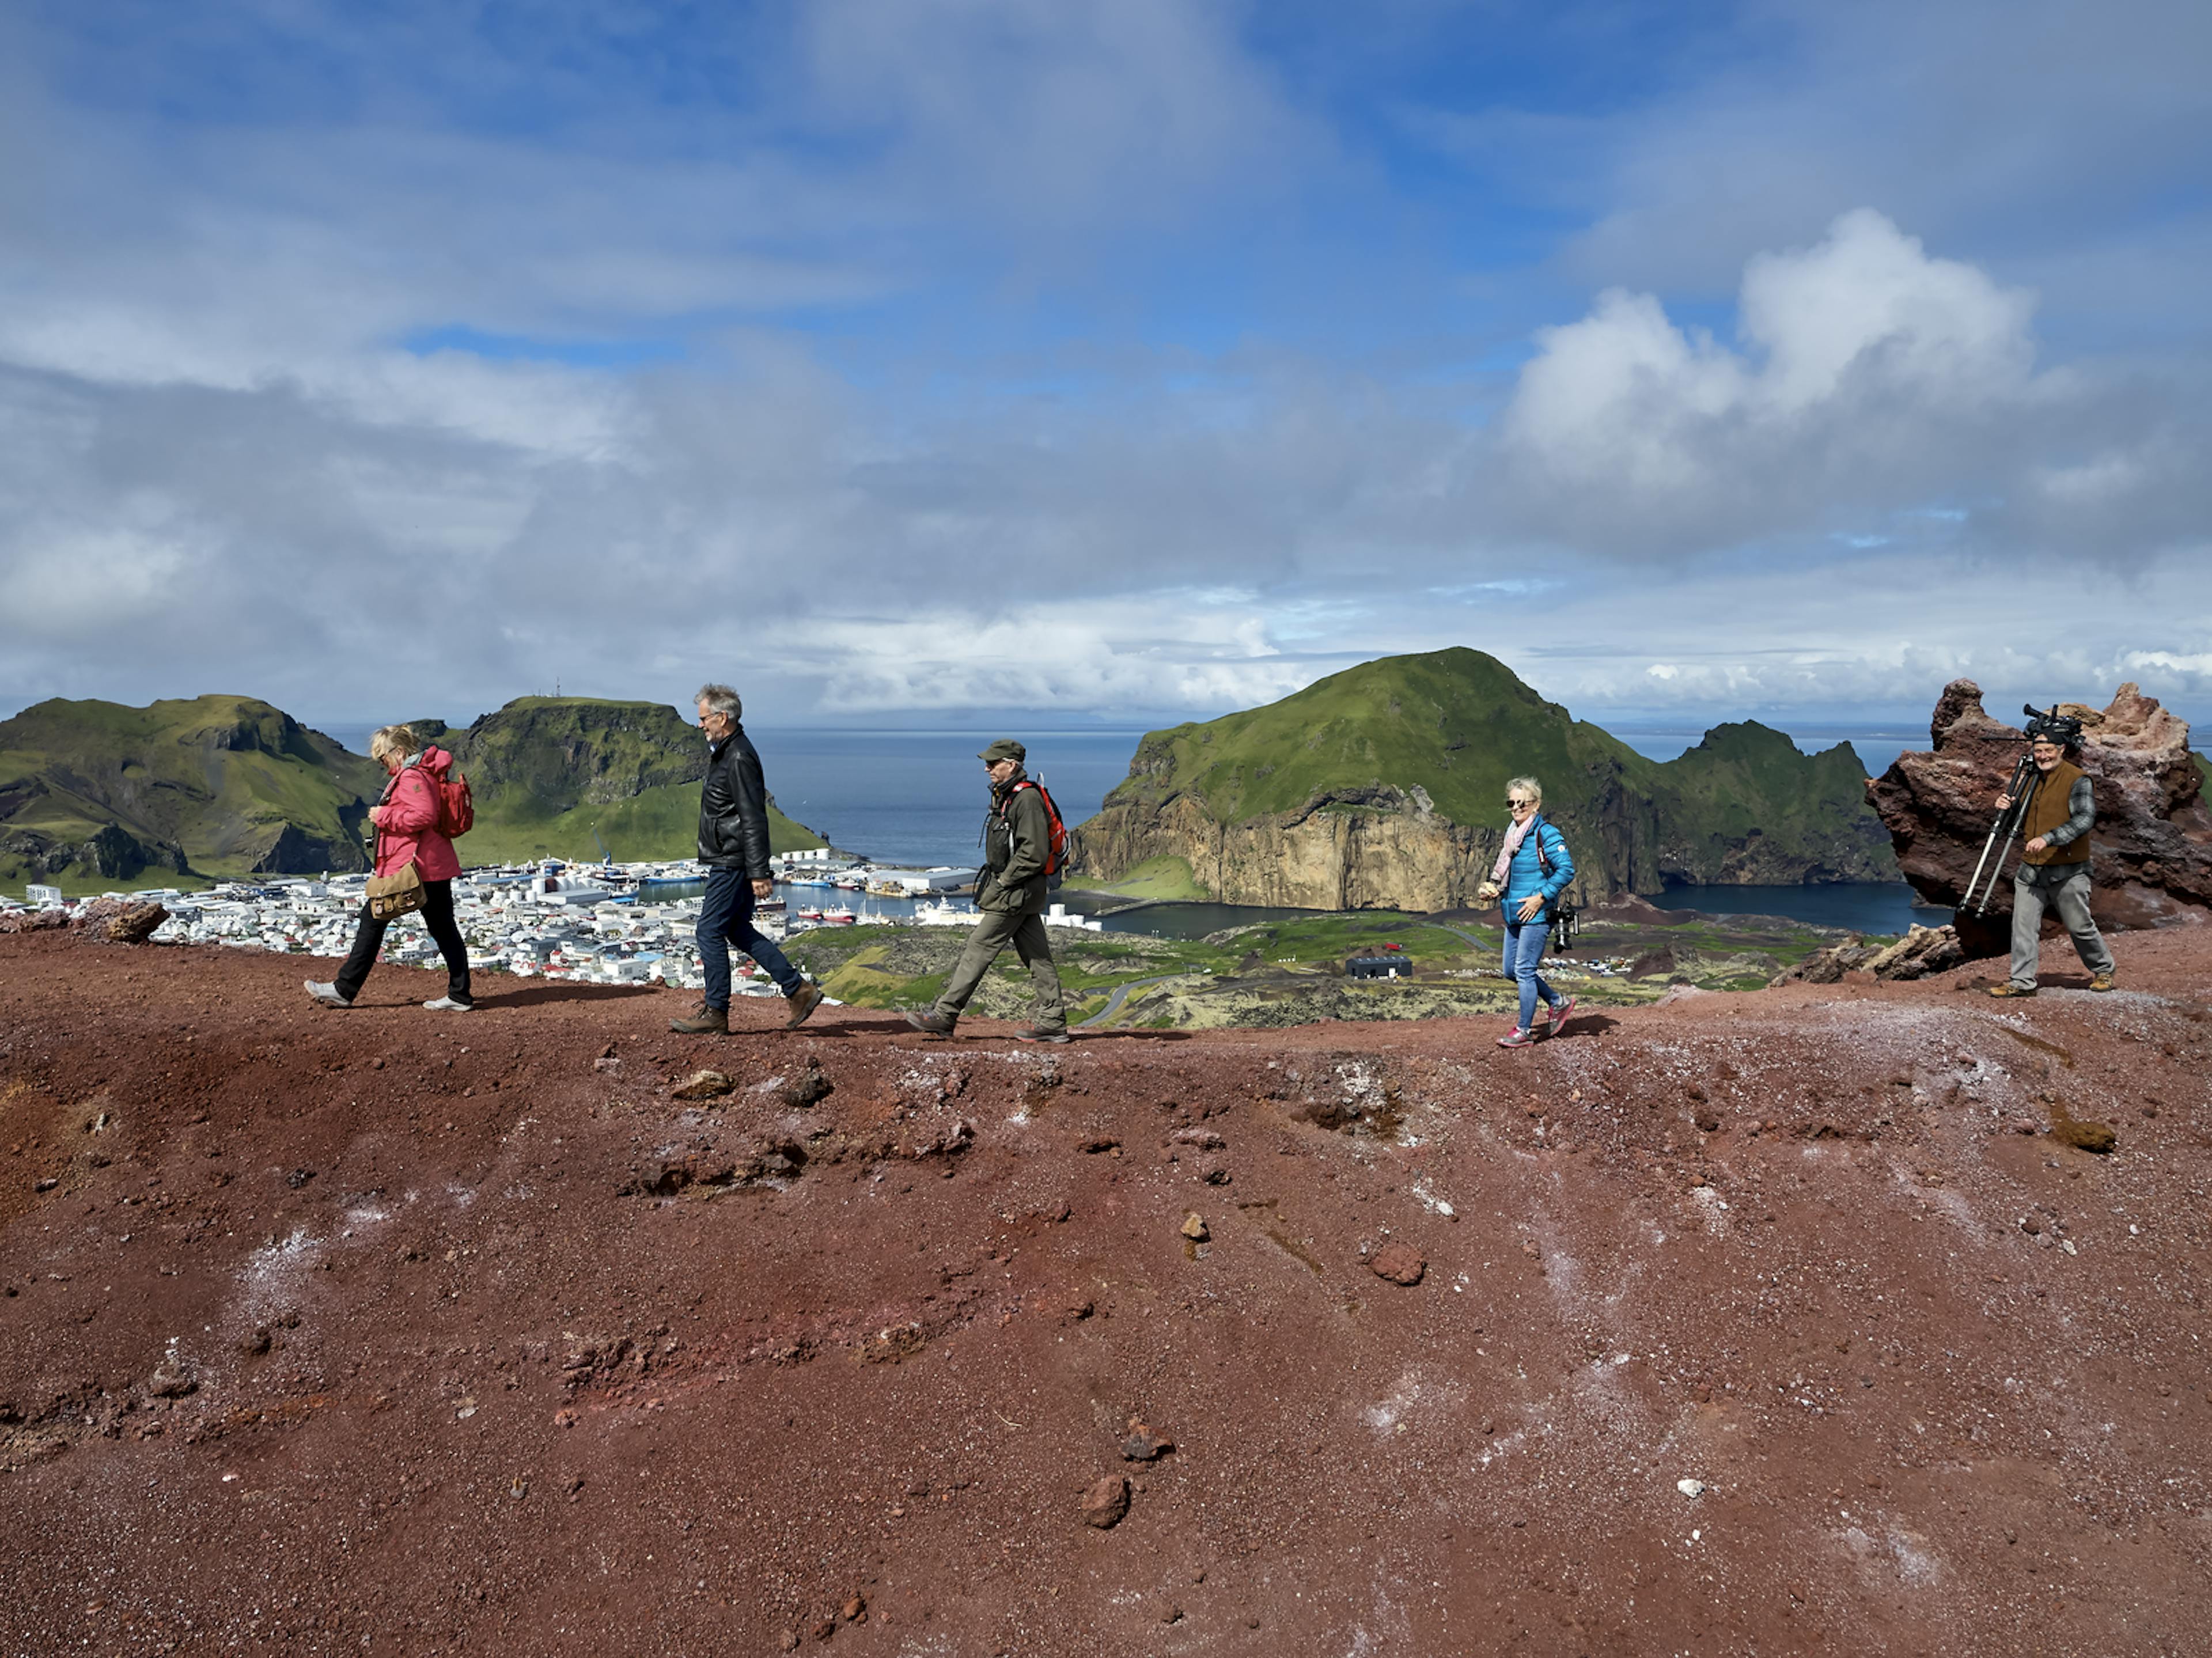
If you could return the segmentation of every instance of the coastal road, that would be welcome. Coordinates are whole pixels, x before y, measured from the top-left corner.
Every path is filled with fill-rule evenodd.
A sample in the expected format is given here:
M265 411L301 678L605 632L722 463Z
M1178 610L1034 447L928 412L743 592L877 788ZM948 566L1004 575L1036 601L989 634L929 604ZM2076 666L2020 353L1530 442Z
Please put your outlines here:
M1157 984L1194 975L1187 972L1141 979L1116 987L1105 1007L1097 1013L1073 1026L1072 1029L1083 1029L1102 1023L1121 1010L1131 993Z

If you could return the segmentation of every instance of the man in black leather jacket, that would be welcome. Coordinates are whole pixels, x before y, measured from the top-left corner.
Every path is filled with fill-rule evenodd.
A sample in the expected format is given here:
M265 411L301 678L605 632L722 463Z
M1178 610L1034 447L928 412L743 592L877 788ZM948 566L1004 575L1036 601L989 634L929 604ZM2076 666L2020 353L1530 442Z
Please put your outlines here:
M696 933L706 981L702 1004L692 1017L672 1021L671 1029L681 1034L726 1033L732 981L728 945L733 943L767 971L788 1000L787 1029L802 1024L823 999L820 990L804 978L772 942L752 926L755 902L772 895L768 799L759 756L740 726L741 701L728 685L708 683L696 694L698 721L708 741L709 762L703 783L697 849L698 860L707 867L707 891Z

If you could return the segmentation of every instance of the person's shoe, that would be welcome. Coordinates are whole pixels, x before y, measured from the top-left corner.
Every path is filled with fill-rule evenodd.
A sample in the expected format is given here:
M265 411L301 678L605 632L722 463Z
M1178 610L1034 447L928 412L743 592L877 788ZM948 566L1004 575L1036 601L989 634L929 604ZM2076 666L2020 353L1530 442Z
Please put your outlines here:
M1988 993L1990 996L2001 999L2033 997L2038 993L2035 986L2024 987L2008 981L1990 987Z
M1550 1034L1554 1036L1559 1035L1574 1012L1577 1005L1576 999L1570 997L1552 1010L1550 1015Z
M349 1009L352 1005L349 999L340 994L333 983L305 981L302 985L311 998L322 1005L337 1009Z
M821 989L811 981L802 981L800 987L787 998L787 1029L794 1029L803 1024L824 999Z
M956 1021L932 1011L920 1012L909 1011L904 1016L908 1023L916 1029L928 1035L950 1037L953 1033Z
M2094 992L2109 992L2115 988L2115 980L2111 973L2100 973L2093 975L2089 987Z
M1518 1048L1534 1045L1535 1038L1531 1032L1516 1026L1505 1035L1498 1040L1498 1046L1506 1048Z
M1066 1044L1071 1038L1066 1028L1048 1029L1029 1027L1016 1032L1016 1039L1024 1042L1054 1044Z
M714 1034L728 1034L727 1010L716 1008L702 1004L697 1013L691 1017L672 1021L669 1027L673 1033L687 1035Z
M450 995L445 995L424 1004L424 1008L434 1011L473 1011L474 1005L472 1001L458 1000Z

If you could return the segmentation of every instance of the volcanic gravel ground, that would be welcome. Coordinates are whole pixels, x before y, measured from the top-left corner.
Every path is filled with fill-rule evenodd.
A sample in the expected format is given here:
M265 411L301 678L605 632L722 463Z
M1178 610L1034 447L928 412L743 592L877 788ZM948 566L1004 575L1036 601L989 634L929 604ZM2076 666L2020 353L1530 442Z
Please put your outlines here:
M800 1646L889 1654L2179 1654L2207 1651L2206 1067L2212 932L2120 937L2121 992L2092 996L2061 941L2039 999L1993 1003L1971 969L1920 983L1800 987L1593 1013L1529 1052L1498 1051L1494 1021L1103 1037L1029 1048L989 1024L933 1043L888 1015L828 1009L786 1035L778 1004L742 1002L729 1039L669 1035L678 995L499 981L476 1014L425 1012L436 978L387 966L354 1011L311 1006L297 960L221 950L99 947L51 933L0 940L0 1651L763 1654ZM687 1102L673 1089L710 1066L732 1091Z

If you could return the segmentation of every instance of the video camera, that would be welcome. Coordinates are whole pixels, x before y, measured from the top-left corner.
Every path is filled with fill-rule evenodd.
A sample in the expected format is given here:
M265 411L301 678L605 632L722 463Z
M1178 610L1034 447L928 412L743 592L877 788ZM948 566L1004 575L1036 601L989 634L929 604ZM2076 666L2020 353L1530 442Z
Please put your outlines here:
M2078 747L2082 738L2083 726L2080 718L2059 714L2057 704L2047 711L2039 711L2031 705L2024 705L2023 712L2027 717L2025 726L2025 733L2029 741L2047 740L2066 748Z

